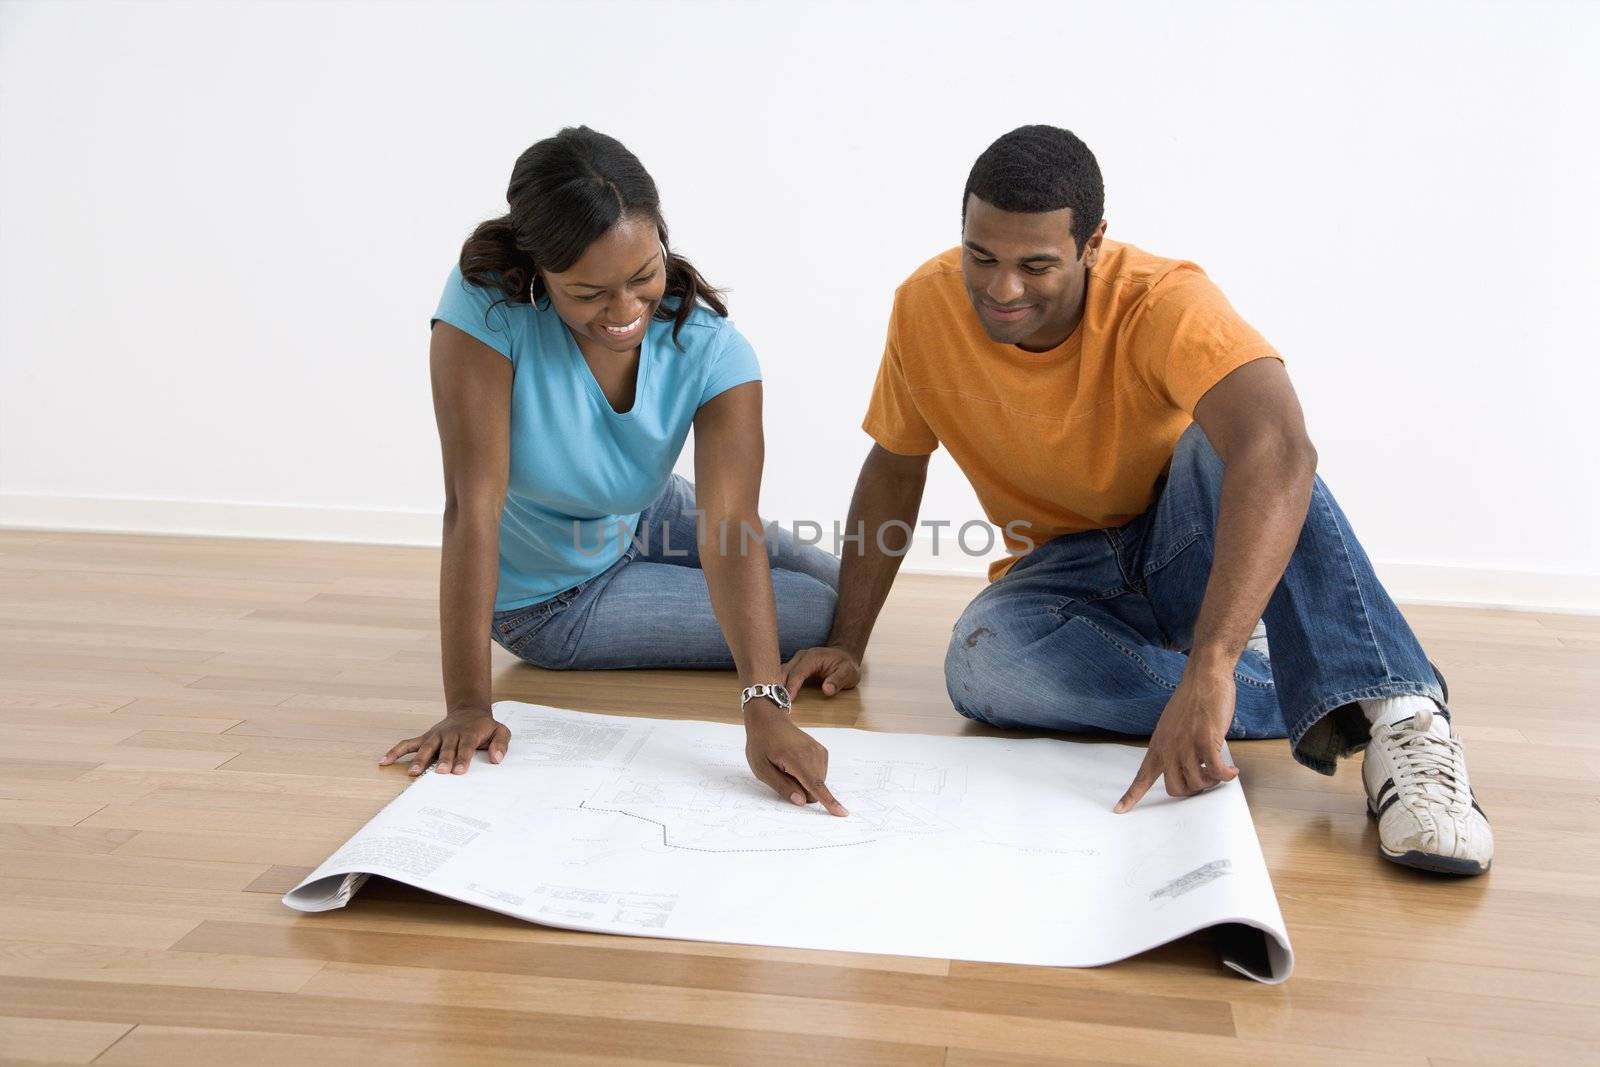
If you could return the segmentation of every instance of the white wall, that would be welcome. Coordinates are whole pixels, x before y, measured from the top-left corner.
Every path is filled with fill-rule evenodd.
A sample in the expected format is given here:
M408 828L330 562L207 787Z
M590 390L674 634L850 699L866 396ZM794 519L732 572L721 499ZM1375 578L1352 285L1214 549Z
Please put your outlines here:
M533 140L580 121L619 137L641 156L660 184L676 244L731 293L734 317L761 352L768 378L768 515L842 520L866 438L859 430L894 285L927 256L958 241L959 194L970 161L996 135L1027 121L1070 126L1096 150L1107 180L1110 236L1201 263L1290 361L1330 483L1401 595L1600 608L1600 515L1591 463L1597 389L1600 147L1597 7L1583 4L1073 4L1039 3L158 4L8 3L0 7L0 522L410 540L434 536L442 491L426 376L427 318L465 232L500 210L512 160ZM981 514L959 471L939 458L923 515L961 521Z

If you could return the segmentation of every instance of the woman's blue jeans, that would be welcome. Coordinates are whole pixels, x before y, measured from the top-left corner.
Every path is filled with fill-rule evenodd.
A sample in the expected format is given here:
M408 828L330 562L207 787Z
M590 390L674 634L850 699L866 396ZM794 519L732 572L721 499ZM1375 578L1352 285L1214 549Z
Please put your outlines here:
M945 662L946 689L961 714L996 726L1148 736L1182 676L1212 562L1223 465L1197 423L1182 436L1154 506L1122 527L1062 536L1038 546L971 602L954 627ZM1296 760L1325 774L1333 773L1337 758L1365 746L1369 730L1355 700L1404 694L1422 694L1444 705L1439 679L1410 628L1380 583L1341 509L1318 477L1299 541L1264 614L1271 659L1246 651L1235 670L1237 703L1229 738L1290 737Z
M491 632L495 641L528 663L552 669L682 668L731 669L735 664L713 610L698 548L694 486L675 474L657 499L641 513L638 530L620 559L601 574L536 604L495 613ZM768 526L766 542L776 608L780 653L785 659L801 648L824 644L831 628L838 585L839 559L814 545L798 542L791 531ZM734 551L738 531L730 531L728 545Z

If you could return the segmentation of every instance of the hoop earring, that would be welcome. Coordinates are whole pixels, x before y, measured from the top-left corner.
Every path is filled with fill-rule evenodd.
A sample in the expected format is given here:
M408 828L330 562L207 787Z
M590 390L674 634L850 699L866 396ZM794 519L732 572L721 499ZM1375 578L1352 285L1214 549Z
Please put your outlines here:
M537 310L542 312L550 309L550 303L548 293L541 296L535 296L534 287L536 283L530 282L528 295L530 304Z

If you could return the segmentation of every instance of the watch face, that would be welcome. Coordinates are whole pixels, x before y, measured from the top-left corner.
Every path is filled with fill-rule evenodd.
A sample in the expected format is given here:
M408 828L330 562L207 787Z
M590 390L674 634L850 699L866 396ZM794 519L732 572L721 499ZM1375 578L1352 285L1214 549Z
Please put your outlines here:
M786 687L780 683L750 686L743 694L743 700L747 702L758 695L766 696L781 707L787 709L792 706L792 699Z

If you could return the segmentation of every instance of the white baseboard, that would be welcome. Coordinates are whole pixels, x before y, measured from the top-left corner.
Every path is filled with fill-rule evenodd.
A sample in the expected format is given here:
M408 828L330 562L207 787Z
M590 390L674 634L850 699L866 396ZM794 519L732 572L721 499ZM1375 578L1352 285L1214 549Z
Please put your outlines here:
M226 503L220 502L77 497L0 493L0 528L58 530L345 542L396 545L437 546L441 538L441 514L431 512Z
M1375 559L1373 565L1385 587L1396 600L1407 603L1449 606L1467 606L1564 613L1600 614L1600 575L1450 567Z
M440 544L441 515L434 512L242 504L216 502L96 498L0 493L0 528L277 539L427 546ZM1563 612L1600 613L1600 575L1453 567L1380 559L1374 564L1391 595L1401 602ZM940 553L935 554L925 532L917 535L901 569L906 573L984 576L990 556L975 556L953 549L954 530L941 533ZM983 539L974 528L968 540L976 548Z
M1449 606L1465 606L1551 612L1600 613L1600 574L1578 574L1454 567L1390 560L1374 560L1374 568L1391 596L1404 603ZM904 573L985 576L990 558L998 558L999 552L980 557L949 550L947 534L941 536L941 551L935 556L925 534L916 535L901 567ZM983 539L975 530L971 539L975 545Z

